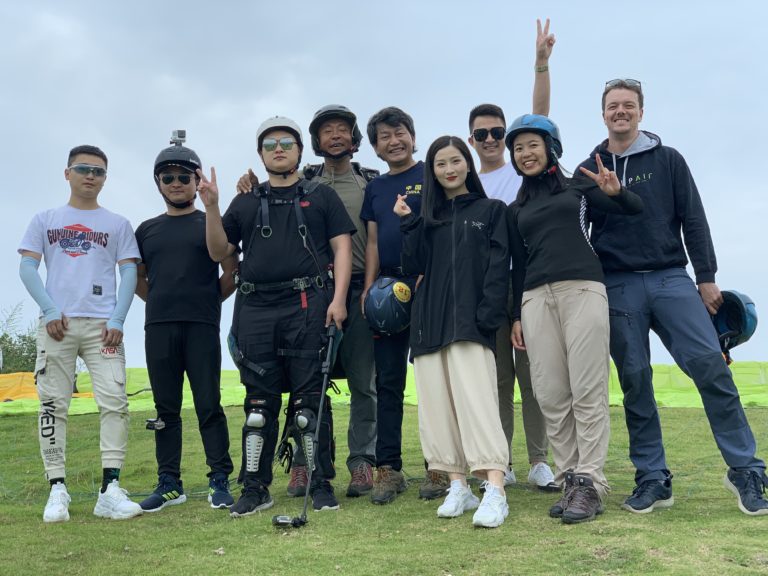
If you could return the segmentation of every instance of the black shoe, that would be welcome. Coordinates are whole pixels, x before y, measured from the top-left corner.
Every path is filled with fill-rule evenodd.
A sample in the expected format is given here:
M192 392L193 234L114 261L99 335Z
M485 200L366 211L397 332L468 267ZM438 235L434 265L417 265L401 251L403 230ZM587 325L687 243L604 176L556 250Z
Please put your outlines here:
M271 508L274 502L267 488L258 483L252 486L248 486L243 488L241 495L237 502L230 508L230 515L234 518L251 515L257 512Z
M574 473L570 472L566 472L565 477L565 483L561 497L555 504L550 507L549 512L549 516L553 518L561 518L570 501L574 486Z
M169 474L161 474L158 479L158 483L153 493L143 500L139 504L143 511L148 512L156 512L161 510L167 506L177 505L186 502L186 496L184 492L181 480Z
M327 481L321 481L314 485L311 491L311 495L313 504L314 511L339 510L339 504L335 496L332 485Z
M593 520L596 516L603 513L604 509L598 493L594 486L592 479L586 476L580 475L574 475L574 482L567 505L562 514L562 522L566 524L573 524L585 522Z
M739 470L729 469L725 477L724 482L725 487L737 496L739 509L744 513L748 515L768 515L768 502L764 497L766 486L763 479L758 472L750 470Z
M654 509L669 508L674 504L674 499L672 494L671 479L667 479L663 481L657 480L652 480L646 481L635 487L631 496L626 499L622 506L624 509L634 513L651 513Z

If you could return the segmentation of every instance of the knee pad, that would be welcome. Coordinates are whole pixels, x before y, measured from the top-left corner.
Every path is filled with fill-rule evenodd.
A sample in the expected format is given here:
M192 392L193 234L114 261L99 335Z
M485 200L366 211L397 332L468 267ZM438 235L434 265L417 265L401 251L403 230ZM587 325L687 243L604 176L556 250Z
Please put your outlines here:
M247 415L244 430L244 444L245 466L246 472L258 472L260 467L266 441L268 441L270 416L265 410L258 408L249 410Z
M312 466L313 471L315 466L314 449L314 434L316 426L317 418L314 410L306 407L302 407L297 410L294 417L294 421L297 432L300 438L302 448L304 452L307 464Z

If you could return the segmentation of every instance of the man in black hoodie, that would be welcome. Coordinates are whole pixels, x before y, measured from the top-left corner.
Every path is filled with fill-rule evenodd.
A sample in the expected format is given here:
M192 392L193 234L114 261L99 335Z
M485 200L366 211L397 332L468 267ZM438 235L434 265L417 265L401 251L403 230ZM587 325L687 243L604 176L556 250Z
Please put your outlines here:
M636 488L622 506L631 512L644 513L673 505L671 474L666 462L657 407L654 399L648 333L653 329L683 371L692 378L698 389L717 444L729 468L724 479L725 487L737 496L740 510L749 515L768 515L768 503L763 495L768 482L764 462L756 457L756 444L731 374L725 363L710 316L724 302L714 278L718 267L702 201L685 160L675 149L662 145L659 136L638 129L643 113L643 94L639 80L619 79L607 82L602 98L603 116L609 136L581 166L596 170L595 156L600 154L603 164L616 172L624 186L643 197L645 210L638 216L599 213L592 215L591 243L602 262L610 308L611 354L617 368L624 396L625 415L630 439L630 457L636 469ZM695 284L686 271L689 257L695 274Z

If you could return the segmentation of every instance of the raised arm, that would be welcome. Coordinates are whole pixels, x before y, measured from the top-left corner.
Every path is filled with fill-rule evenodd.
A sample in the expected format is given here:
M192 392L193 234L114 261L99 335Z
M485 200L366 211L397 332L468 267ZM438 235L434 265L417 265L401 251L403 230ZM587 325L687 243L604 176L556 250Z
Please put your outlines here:
M549 60L556 40L554 34L549 33L550 20L547 19L543 28L540 20L537 18L537 32L534 85L533 92L532 113L541 115L548 116L550 111L550 102L551 98L549 64Z
M198 190L201 200L206 210L206 243L210 257L216 262L221 262L235 252L235 246L229 243L224 229L218 203L219 199L219 193L217 185L215 168L211 166L211 180L207 179L202 170L198 169L197 173L200 178L200 182Z

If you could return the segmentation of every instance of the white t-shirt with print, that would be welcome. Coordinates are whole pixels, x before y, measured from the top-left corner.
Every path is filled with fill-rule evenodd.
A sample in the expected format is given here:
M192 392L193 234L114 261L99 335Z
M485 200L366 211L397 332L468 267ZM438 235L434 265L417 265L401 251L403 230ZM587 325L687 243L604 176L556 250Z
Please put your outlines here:
M519 176L510 161L500 168L488 173L479 173L480 180L487 195L490 198L502 200L507 205L511 204L515 199L522 182L521 176Z
M43 255L46 269L46 290L61 312L68 317L110 318L116 304L116 263L121 260L132 258L139 260L140 256L132 227L127 219L100 207L94 210L82 210L66 205L61 207L40 212L33 218L19 246L19 251L32 251Z

